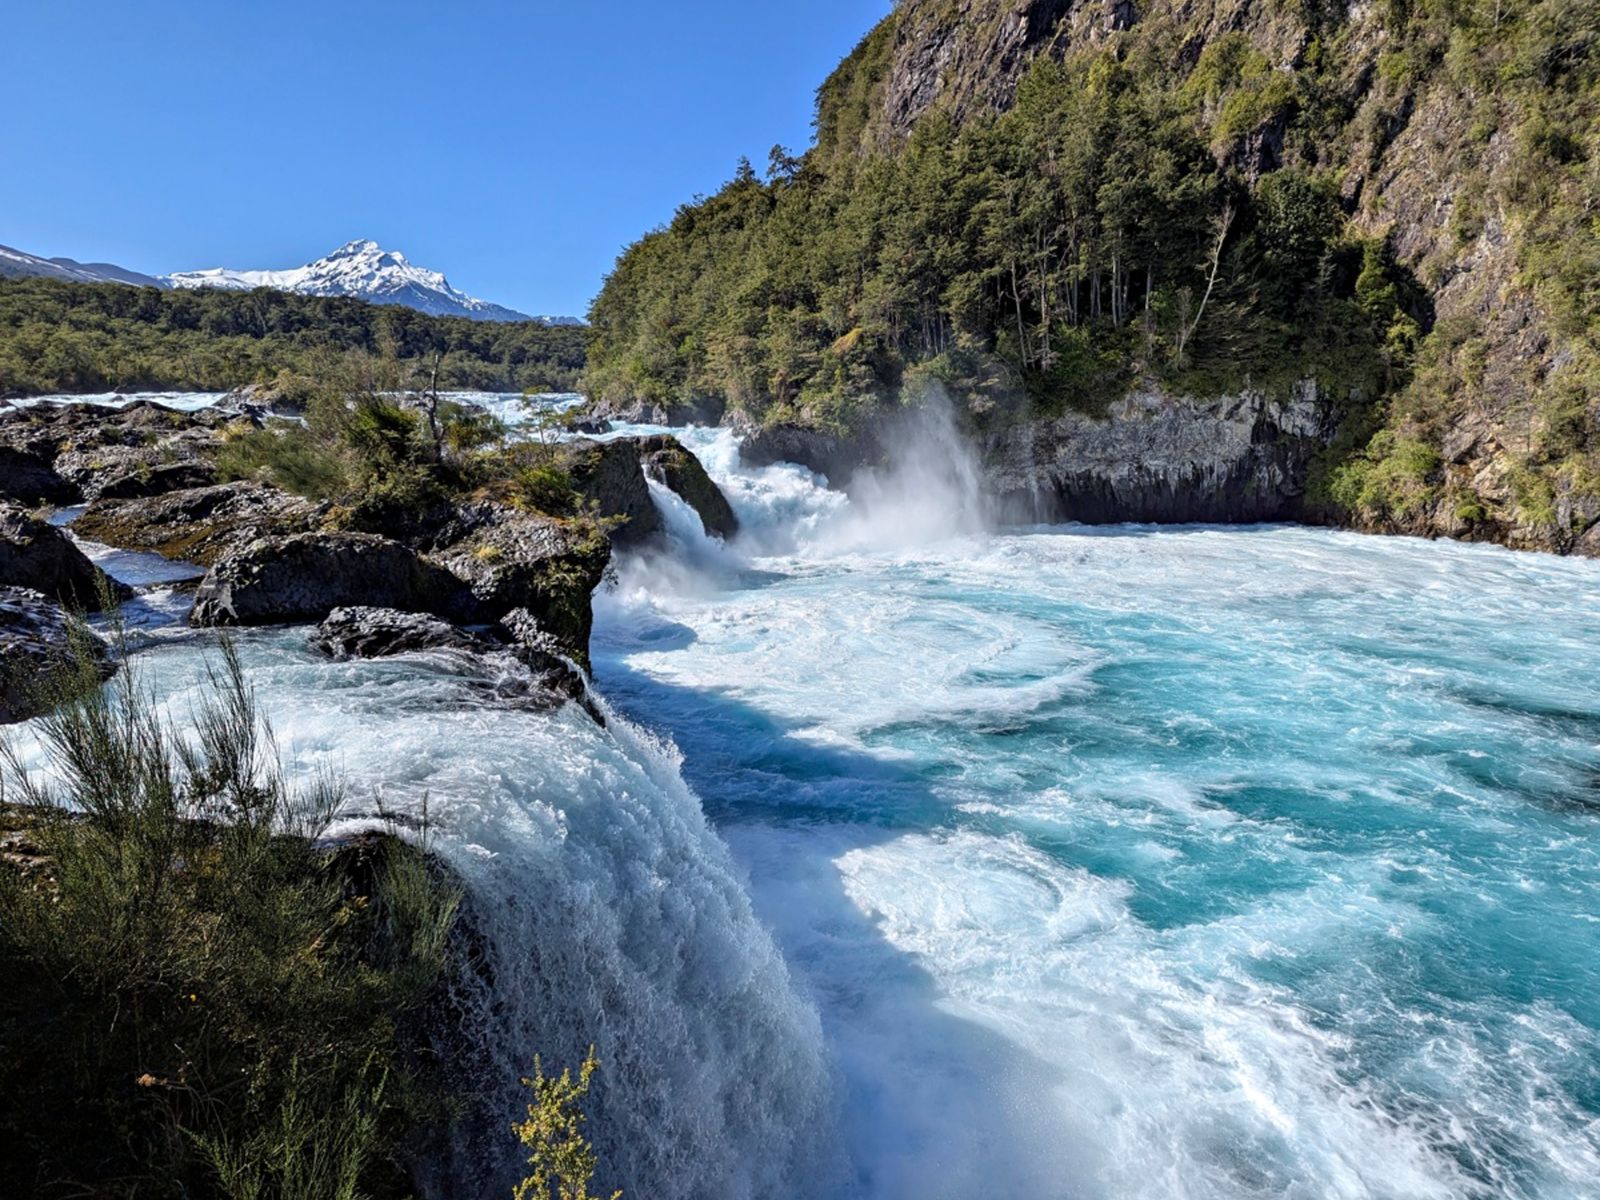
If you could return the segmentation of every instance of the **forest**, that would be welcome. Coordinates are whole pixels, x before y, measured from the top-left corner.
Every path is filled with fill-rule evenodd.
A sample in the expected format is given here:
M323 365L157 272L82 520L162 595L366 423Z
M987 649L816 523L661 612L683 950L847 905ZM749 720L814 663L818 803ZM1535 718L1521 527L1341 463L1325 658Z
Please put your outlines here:
M952 7L925 1L898 5L817 92L814 145L799 156L775 146L763 174L746 161L716 194L693 200L622 254L594 305L586 390L599 398L671 401L719 394L752 417L849 431L937 378L977 426L1102 409L1137 384L1195 396L1229 395L1247 386L1282 395L1296 379L1314 379L1340 409L1341 435L1318 476L1319 498L1332 516L1387 528L1440 503L1463 516L1544 527L1600 490L1600 303L1592 281L1600 266L1599 25L1593 7L1549 1L1389 0L1361 13L1310 0L1237 10L1152 3L1123 22L1088 6L1055 6L1027 67L1010 68L983 57L1006 27L1003 5ZM1494 463L1492 496L1441 457L1446 438L1459 429L1514 430L1476 443ZM930 78L938 92L923 112L898 116L884 97L939 44L954 56Z
M350 298L305 296L263 289L248 291L169 291L112 284L75 284L31 278L0 280L0 398L43 394L154 390L224 391L241 385L272 380L283 372L319 376L329 356L371 356L430 368L437 357L440 386L468 390L517 391L567 391L575 389L585 360L585 329L533 322L505 324L431 316L398 306L376 305Z

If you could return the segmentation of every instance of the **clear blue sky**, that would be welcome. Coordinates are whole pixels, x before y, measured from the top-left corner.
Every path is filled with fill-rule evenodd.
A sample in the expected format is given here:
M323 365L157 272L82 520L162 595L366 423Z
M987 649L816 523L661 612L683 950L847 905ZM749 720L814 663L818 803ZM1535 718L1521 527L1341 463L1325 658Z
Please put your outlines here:
M152 273L217 266L246 268L298 266L355 237L371 237L446 275L458 289L526 311L581 315L622 246L669 218L676 205L729 179L741 153L763 168L771 144L808 145L814 88L891 5L890 0L748 0L567 2L304 0L21 0L6 7L0 50L7 114L0 126L0 242L34 253L106 261Z

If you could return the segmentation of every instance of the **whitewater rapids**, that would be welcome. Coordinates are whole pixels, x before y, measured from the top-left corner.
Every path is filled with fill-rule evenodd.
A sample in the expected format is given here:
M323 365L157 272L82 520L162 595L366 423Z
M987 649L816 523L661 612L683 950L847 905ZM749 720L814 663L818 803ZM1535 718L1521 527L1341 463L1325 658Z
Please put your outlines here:
M993 529L958 441L938 426L923 431L915 458L844 495L794 466L747 469L726 430L677 431L726 491L745 528L732 546L707 538L692 510L658 488L671 550L628 560L596 603L595 682L611 713L607 731L572 710L553 717L488 708L482 691L427 656L332 665L305 649L303 630L246 634L245 657L294 767L340 767L358 786L352 826L377 809L431 817L436 845L469 882L491 966L460 1004L483 1050L485 1103L511 1105L532 1053L574 1064L593 1040L603 1061L594 1123L607 1186L641 1197L792 1200L1498 1198L1573 1200L1596 1195L1600 1155L1600 563L1290 527ZM162 623L178 606L157 595L139 609L147 676L181 707L198 684L206 639ZM510 1137L466 1146L441 1168L440 1195L498 1195L518 1164Z

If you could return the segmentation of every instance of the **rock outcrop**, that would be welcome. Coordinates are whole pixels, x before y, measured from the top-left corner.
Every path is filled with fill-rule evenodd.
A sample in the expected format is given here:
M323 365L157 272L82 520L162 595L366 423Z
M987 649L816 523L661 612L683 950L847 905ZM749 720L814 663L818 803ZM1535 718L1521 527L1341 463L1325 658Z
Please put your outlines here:
M639 545L660 534L663 528L661 518L652 498L642 470L638 446L630 438L602 442L580 439L562 444L558 450L559 461L579 495L599 516L621 522L613 527L611 537L616 544L626 546Z
M1103 419L1073 412L1049 422L1022 423L988 437L981 447L984 478L1005 517L1015 520L1074 520L1084 522L1246 522L1296 519L1301 515L1310 465L1334 431L1336 419L1330 406L1310 381L1295 386L1289 399L1281 402L1255 391L1208 401L1140 390L1113 404Z
M653 401L635 397L620 399L599 398L586 405L578 419L588 424L599 422L676 427L691 426L715 426L721 422L727 410L727 403L722 397L706 395L687 400Z
M835 487L843 487L857 470L883 463L886 452L869 430L849 436L787 423L776 423L762 426L746 426L746 436L740 447L740 458L750 466L762 466L780 462L797 463L824 477Z
M128 589L105 576L65 532L34 516L18 505L0 503L0 585L31 589L80 611L99 611L104 595L115 601L129 595Z
M586 683L576 665L557 651L529 612L517 609L497 624L467 629L429 615L382 608L343 608L334 610L311 635L311 645L334 659L375 658L403 654L434 653L448 656L460 666L469 682L475 682L498 702L545 708L571 701L579 704L603 725L605 719L589 695Z
M494 621L523 609L560 652L586 668L593 620L591 596L603 579L610 559L610 546L603 532L590 522L566 521L495 506L478 511L476 525L461 539L431 557L466 585L480 614Z
M168 558L208 566L257 538L312 531L321 525L328 506L315 504L263 484L242 481L171 492L157 496L125 500L104 497L92 504L73 526L85 538L119 548L158 553Z
M217 561L200 585L190 623L200 626L288 624L321 620L336 608L354 606L384 607L456 617L473 615L472 601L458 578L399 543L373 534L323 532L261 538Z
M223 427L236 422L254 423L257 418L240 410L216 408L187 413L145 400L119 408L85 404L44 404L0 411L0 495L28 502L70 503L79 500L147 496L215 483L214 456L223 439Z
M0 585L0 725L24 721L48 711L54 703L71 693L73 686L107 678L115 671L105 641L69 617L61 607L36 590ZM86 662L90 678L84 679L80 672Z
M725 539L736 535L739 526L737 517L723 492L710 477L698 459L671 436L656 436L641 439L636 443L645 474L675 493L695 510L708 533Z
M380 607L342 607L332 610L311 635L311 645L334 659L373 658L435 650L482 651L489 643L482 637L431 614Z
M18 447L0 446L0 500L9 500L28 505L51 505L71 503L78 498L77 488L54 471L54 455L46 452L32 452Z

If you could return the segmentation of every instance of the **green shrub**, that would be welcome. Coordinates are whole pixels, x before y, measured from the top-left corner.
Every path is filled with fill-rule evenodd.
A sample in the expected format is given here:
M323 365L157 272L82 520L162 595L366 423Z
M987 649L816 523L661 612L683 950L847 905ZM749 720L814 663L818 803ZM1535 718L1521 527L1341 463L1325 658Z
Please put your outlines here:
M20 1195L123 1195L280 1200L403 1194L407 1148L435 1105L429 1075L414 1052L414 1018L442 975L457 895L436 881L423 853L390 837L345 850L320 841L346 792L338 780L322 776L299 788L286 779L236 653L227 643L188 729L176 726L145 691L131 663L113 684L72 699L38 724L55 782L28 777L12 746L4 751L0 785L46 863L38 872L0 871L0 1178Z

